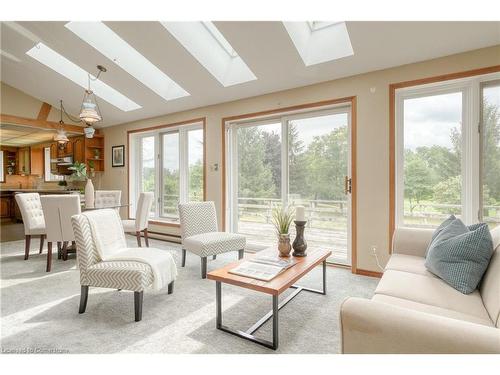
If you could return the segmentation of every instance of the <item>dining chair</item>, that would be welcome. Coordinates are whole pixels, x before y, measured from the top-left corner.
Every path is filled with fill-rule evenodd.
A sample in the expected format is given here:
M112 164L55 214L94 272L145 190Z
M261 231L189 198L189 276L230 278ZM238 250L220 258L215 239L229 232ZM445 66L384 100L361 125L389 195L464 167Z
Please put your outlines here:
M47 195L41 197L41 202L46 223L46 234L48 249L46 272L50 272L52 260L52 245L54 242L58 244L58 258L61 258L59 242L63 244L62 249L62 256L63 260L67 260L68 243L75 241L75 238L71 222L71 217L81 213L80 196L73 194L65 194L63 195Z
M101 215L110 210L92 211L73 216L71 220L76 240L77 254L77 261L80 277L81 291L79 313L85 313L87 305L89 286L122 290L134 291L135 321L140 321L142 317L143 291L154 284L154 274L150 264L135 260L102 260L97 247L97 243L102 241L98 234L93 231L89 219L89 215ZM161 253L162 261L168 258L170 272L167 293L172 295L174 288L174 283L177 275L177 271L174 259L169 253L159 249L150 248L150 250ZM122 231L122 242L125 242L125 235ZM117 214L114 219L120 222ZM123 251L130 249L124 248Z
M216 212L214 202L208 201L202 202L179 204L180 223L182 243L182 259L181 266L185 267L186 251L189 251L201 257L201 274L203 279L206 279L207 269L207 257L212 255L214 260L218 254L234 251L238 251L238 259L243 258L246 239L243 235L218 231Z
M149 247L148 230L148 223L149 215L153 203L154 195L152 192L144 192L140 193L137 204L135 220L122 220L123 227L125 233L135 234L137 241L138 246L142 248L141 241L141 230L144 234L144 236L146 247Z
M38 193L19 193L15 195L15 199L20 210L24 225L25 239L25 252L24 261L29 258L30 245L32 236L40 236L40 244L39 253L42 253L46 230L44 216L41 203L40 196Z
M94 208L101 208L117 206L121 204L121 190L96 190L95 195Z

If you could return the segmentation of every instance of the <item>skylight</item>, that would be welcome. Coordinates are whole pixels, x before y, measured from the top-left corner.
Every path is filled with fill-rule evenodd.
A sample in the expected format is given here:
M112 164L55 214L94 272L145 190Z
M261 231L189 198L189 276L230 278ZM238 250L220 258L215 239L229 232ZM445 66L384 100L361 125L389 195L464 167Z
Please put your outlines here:
M39 43L25 53L85 89L88 87L88 73L86 71L42 43ZM141 108L141 106L106 84L99 80L91 81L91 89L97 96L123 111L131 111Z
M171 100L187 96L190 94L164 73L102 22L69 22L65 26L83 40L123 69L157 94L166 100Z
M354 54L345 22L311 21L313 22L283 22L286 29L305 65L309 66L350 56Z
M162 24L186 49L195 58L225 87L243 83L257 79L257 78L230 44L212 22L162 22Z

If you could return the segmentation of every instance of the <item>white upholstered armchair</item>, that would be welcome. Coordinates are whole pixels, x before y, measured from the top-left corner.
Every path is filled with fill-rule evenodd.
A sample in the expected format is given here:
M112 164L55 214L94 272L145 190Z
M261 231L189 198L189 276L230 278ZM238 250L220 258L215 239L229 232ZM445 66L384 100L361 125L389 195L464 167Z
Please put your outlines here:
M216 255L232 251L238 251L238 259L243 258L246 239L244 236L232 233L222 232L218 231L216 212L214 202L208 201L202 202L179 204L179 208L182 243L182 267L185 267L186 251L189 251L201 257L201 272L202 278L206 278L207 270L207 257L211 256L215 259Z
M40 236L40 244L39 253L42 253L44 240L46 233L45 221L41 203L40 196L38 193L19 193L14 196L19 207L24 225L25 237L25 254L24 261L29 258L30 245L32 236Z

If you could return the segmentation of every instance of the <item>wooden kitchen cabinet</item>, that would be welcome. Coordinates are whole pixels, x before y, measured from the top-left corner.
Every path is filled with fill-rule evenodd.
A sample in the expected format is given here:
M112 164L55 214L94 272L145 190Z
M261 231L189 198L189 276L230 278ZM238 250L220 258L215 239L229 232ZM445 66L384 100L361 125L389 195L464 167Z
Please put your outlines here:
M76 162L85 163L85 140L83 136L81 137L77 137L73 139L72 140L73 158L73 162Z
M30 165L31 167L30 158L30 147L23 147L18 149L18 174L23 175L29 175L30 173Z
M30 165L31 175L43 176L44 172L44 156L43 147L41 146L34 146L36 147L31 147L30 158Z
M12 198L9 196L3 196L1 197L0 198L0 217L2 218L7 217L11 217L11 208Z

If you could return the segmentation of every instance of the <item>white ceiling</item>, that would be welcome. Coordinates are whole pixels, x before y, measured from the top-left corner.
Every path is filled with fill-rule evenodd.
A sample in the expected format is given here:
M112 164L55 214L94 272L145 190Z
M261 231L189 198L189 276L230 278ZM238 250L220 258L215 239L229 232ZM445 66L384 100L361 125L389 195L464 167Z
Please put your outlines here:
M109 27L155 65L192 95L167 102L67 29L64 22L17 22L48 46L91 73L95 73L97 64L103 64L108 70L100 79L143 107L137 110L124 112L100 99L99 103L104 119L100 126L107 126L194 108L263 94L439 57L500 44L500 22L346 22L354 52L353 56L306 67L290 38L282 22L214 22L217 27L257 77L257 80L224 88L159 22L105 22ZM59 99L63 98L66 109L75 114L79 111L83 94L81 87L33 59L25 54L37 43L1 23L1 50L18 58L18 62L1 55L1 81L58 108Z

